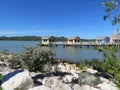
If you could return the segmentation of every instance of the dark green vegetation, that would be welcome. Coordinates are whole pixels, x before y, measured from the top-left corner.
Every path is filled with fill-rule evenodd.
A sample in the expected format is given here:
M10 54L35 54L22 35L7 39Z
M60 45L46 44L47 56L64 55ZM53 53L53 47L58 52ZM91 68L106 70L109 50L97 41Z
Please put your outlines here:
M67 41L67 38L65 37L57 37L53 36L54 41Z
M10 64L11 67L15 69L19 68L28 69L30 71L40 71L49 72L51 69L51 67L54 62L54 55L51 51L46 49L42 49L41 47L32 47L26 46L25 49L25 51L23 52L13 54L13 57L9 60Z
M81 69L83 69L87 67L92 67L97 70L98 70L98 71L100 75L104 73L104 76L109 79L111 79L115 82L118 87L120 87L120 62L117 57L116 54L117 50L118 52L118 47L117 46L107 47L109 46L105 46L100 50L102 51L104 56L104 60L102 61L95 60L89 61L83 61L78 67Z
M40 41L41 39L41 37L33 36L24 36L18 37L20 36L12 37L8 37L2 36L1 35L0 40L12 40L25 41Z
M120 3L119 5L120 1L120 0L103 0L103 4L105 7L106 15L104 15L103 19L104 17L104 21L105 20L109 18L111 18L110 16L112 16L112 24L113 25L120 23L120 13L118 12L119 8Z
M18 37L20 36L12 37L1 36L0 39L1 40L11 40L24 41L40 41L41 39L40 35L39 37L37 36L22 36ZM67 37L62 37L64 36L59 37L53 36L54 41L67 41ZM81 39L81 41L95 41L92 39Z
M18 37L20 36L12 37L8 37L2 36L1 35L0 40L12 40L25 41L40 41L41 39L40 35L39 37L37 36L22 36ZM67 41L67 38L63 37L53 37L55 41Z
M110 19L112 23L112 25L113 25L117 24L117 26L119 22L120 24L120 15L119 11L120 7L120 0L103 0L103 3L102 3L105 9L106 14L103 16L104 21L105 20ZM91 1L96 1L97 3L97 0L88 0ZM117 27L118 29L118 26Z
M39 37L37 36L22 36L18 37L20 36L12 37L1 36L0 39L1 40L12 40L25 41L40 41L41 39L40 35ZM65 37L54 37L53 35L54 40L57 41L67 41L67 38Z
M0 84L1 85L2 79L3 77L0 73ZM0 89L1 90L2 90L2 89L0 85Z

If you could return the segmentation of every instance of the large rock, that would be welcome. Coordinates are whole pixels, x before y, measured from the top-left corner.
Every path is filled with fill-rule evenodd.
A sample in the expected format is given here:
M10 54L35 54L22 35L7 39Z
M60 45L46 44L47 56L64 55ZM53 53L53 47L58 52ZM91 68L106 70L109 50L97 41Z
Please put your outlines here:
M81 89L78 90L101 90L93 87L88 86L90 85L85 85L79 88Z
M114 85L116 84L110 83L103 83L96 86L99 88L101 89L99 90L120 90Z
M75 85L72 85L73 90L82 90L80 86L77 84L73 84Z
M71 86L68 84L63 83L61 80L57 80L60 78L56 77L48 77L44 78L42 82L43 84L44 85L49 87L53 89L51 90L72 90Z
M37 86L33 88L27 89L30 90L53 90L46 86L41 85L43 86Z
M25 71L17 73L15 75L11 73L10 75L14 75L9 77L11 78L5 78L5 81L3 78L3 82L1 86L2 86L3 90L26 90L34 86L33 81L30 75L29 76L29 72L25 70ZM6 76L8 76L7 74Z
M54 85L52 89L55 90L73 90L71 87L71 85L63 83L56 83L55 87Z
M95 76L95 75L88 72L82 72L79 76L78 81L79 85L87 85L94 86L100 83L101 83L101 82L98 76Z

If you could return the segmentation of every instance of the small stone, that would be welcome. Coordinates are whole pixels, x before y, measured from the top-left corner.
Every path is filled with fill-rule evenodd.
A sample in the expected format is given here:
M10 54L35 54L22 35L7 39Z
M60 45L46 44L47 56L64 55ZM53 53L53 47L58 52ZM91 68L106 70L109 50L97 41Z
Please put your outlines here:
M90 68L89 67L86 71L90 73L94 74L98 72L97 70L94 70Z
M66 75L63 77L63 81L66 83L71 83L73 78L71 75Z

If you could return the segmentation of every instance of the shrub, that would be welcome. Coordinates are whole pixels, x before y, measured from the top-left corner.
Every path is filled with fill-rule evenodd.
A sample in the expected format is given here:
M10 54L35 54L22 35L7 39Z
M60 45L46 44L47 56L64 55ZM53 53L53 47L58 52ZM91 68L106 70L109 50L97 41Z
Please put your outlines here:
M54 55L51 50L40 48L42 47L31 47L27 46L26 45L25 50L24 52L14 54L11 60L9 60L10 64L11 67L16 69L19 68L27 69L31 71L42 71L46 70L47 71L46 69L48 69L47 67L51 68L50 67L51 65L54 61Z
M0 54L5 55L9 55L9 54L8 50L2 50L4 51L0 51Z
M9 52L6 50L2 50L4 51L0 51L0 61L4 61L9 59L8 54L9 56Z
M3 77L3 76L4 75L0 74L0 90L2 90L1 84Z
M98 66L103 62L96 59L92 59L94 60L85 60L81 62L78 66L80 69L83 69L91 67L98 69Z
M117 86L120 87L120 62L116 55L116 53L118 52L118 48L119 47L115 46L110 47L107 46L103 47L103 51L102 49L104 58L103 64L102 62L100 65L96 65L96 67L100 69L101 72L105 72L108 73L113 76L113 79Z
M116 46L108 47L110 46L103 46L101 49L102 53L103 51L104 60L102 61L94 60L90 61L86 61L86 60L82 63L79 65L80 70L81 68L84 69L84 67L93 67L93 68L98 70L100 74L101 73L104 73L105 71L106 74L111 76L111 74L113 78L112 79L116 84L119 88L120 86L120 62L116 55L116 54L118 51L118 47Z

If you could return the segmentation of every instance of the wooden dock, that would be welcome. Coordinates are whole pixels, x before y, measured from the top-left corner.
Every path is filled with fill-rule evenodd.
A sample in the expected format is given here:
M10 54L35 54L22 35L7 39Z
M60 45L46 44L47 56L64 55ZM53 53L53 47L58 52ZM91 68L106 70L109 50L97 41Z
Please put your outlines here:
M66 47L70 46L77 47L87 46L88 47L92 46L94 47L97 46L95 47L100 46L114 46L118 44L114 43L116 44L107 43L103 43L89 42L82 42L71 44L66 43L68 42L51 42L53 43L45 44L39 44L42 46L53 46L51 47L57 46L61 46Z

